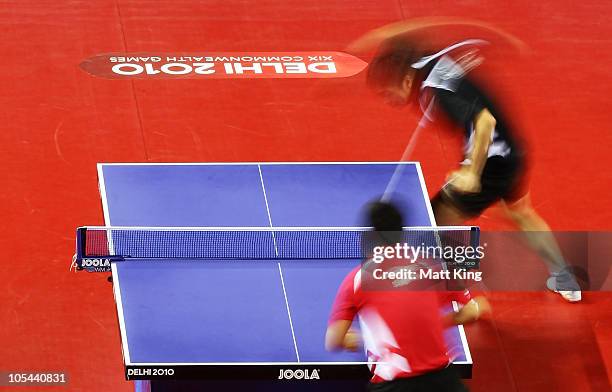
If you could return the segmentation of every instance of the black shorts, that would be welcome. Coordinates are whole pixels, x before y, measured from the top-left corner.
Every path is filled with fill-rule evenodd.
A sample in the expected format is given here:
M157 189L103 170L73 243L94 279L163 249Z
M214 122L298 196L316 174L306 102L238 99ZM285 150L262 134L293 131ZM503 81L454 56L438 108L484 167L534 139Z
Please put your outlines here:
M511 203L520 199L527 193L524 166L521 159L517 158L506 158L499 156L495 156L487 159L481 177L481 190L477 193L462 193L455 191L451 185L447 185L441 189L438 193L432 200L432 204L435 209L436 203L442 201L453 206L467 217L474 217L478 216L487 208L502 199Z
M373 383L369 384L368 390L372 392L468 392L467 388L462 382L454 369L448 367L442 369L414 377L402 378L390 381L379 383Z

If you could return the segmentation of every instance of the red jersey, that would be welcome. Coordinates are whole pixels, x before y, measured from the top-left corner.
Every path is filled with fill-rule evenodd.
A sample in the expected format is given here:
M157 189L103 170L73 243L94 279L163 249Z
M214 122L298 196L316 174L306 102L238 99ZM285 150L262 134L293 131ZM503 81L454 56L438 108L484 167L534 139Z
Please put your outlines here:
M452 361L444 336L444 329L441 310L444 304L448 304L451 299L464 303L469 302L469 292L461 293L452 293L453 297L431 290L426 291L392 290L364 290L361 283L361 267L357 267L346 276L339 289L333 305L329 323L341 320L352 320L358 315L362 335L370 369L373 374L372 382L381 382L403 377L412 377L447 366Z

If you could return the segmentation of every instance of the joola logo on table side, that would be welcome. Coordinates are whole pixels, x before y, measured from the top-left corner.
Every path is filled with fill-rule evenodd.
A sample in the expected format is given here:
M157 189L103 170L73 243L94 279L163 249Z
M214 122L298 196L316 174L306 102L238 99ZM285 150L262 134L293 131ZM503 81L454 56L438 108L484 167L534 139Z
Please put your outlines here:
M112 264L110 264L110 259L82 259L82 266L85 267L108 267Z
M281 369L278 378L279 380L286 379L304 379L308 380L313 379L320 379L319 374L319 369L311 369L313 370L305 369L299 369L295 370L289 369Z

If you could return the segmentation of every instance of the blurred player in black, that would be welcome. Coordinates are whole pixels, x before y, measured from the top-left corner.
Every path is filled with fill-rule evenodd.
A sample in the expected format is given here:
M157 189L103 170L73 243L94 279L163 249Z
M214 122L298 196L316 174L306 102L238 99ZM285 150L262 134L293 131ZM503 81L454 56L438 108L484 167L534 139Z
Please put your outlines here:
M418 103L425 117L430 120L442 115L463 130L465 139L464 158L459 167L447 175L447 182L432 200L437 225L459 225L467 219L479 216L484 210L496 202L501 201L507 214L526 235L530 243L544 258L552 274L546 283L549 289L558 293L567 301L574 302L582 300L580 288L565 261L548 225L535 210L530 201L525 176L525 151L502 110L480 86L470 77L470 72L483 61L478 48L486 42L478 40L467 40L436 50L419 49L418 45L404 37L385 40L368 68L367 79L368 85L394 107Z

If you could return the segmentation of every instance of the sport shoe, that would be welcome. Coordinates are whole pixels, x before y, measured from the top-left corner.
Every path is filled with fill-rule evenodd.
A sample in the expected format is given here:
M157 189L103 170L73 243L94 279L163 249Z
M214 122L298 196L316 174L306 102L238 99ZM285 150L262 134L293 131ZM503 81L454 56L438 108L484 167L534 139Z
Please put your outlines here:
M547 288L552 291L560 294L567 302L576 302L581 301L581 290L574 276L567 267L559 272L552 274L547 280Z

